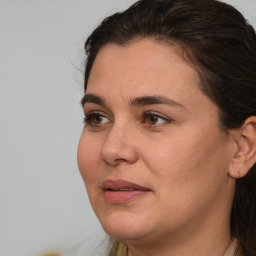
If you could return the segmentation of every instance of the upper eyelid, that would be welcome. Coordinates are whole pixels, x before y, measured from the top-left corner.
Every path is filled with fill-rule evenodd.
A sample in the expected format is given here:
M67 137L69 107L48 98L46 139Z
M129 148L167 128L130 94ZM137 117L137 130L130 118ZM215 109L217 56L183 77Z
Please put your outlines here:
M94 113L103 114L101 115L108 117L106 118L111 118L109 117L113 116L112 112L109 108L105 107L100 104L97 104L93 102L89 102L83 105L83 109L84 115L88 115L90 113Z
M160 118L171 121L174 121L174 119L170 118L170 117L163 114L157 113L159 112L151 111L147 111L143 113L143 116L150 115L154 115Z
M108 117L110 116L103 111L97 110L93 110L89 111L91 110L87 111L85 109L84 114L85 116L94 115L92 114L97 114L107 118L110 118Z
M152 114L148 113L149 114L144 114L144 117L143 115L144 120L142 120L142 123L146 124L148 126L158 128L163 126L167 124L173 123L174 121L173 119L164 117L160 115L156 114ZM151 124L145 120L148 116L151 116L149 115L155 116L159 119L162 120L161 123L155 124Z
M159 117L160 118L171 121L175 121L173 119L168 116L165 115L152 110L147 110L149 111L144 111L141 116L143 117L149 115L154 115ZM96 114L101 115L109 119L111 119L110 115L103 111L99 110L87 110L89 111L84 111L84 115L87 116L92 114ZM112 119L114 119L113 117Z
M88 111L85 111L85 115L96 114L104 115L102 111L94 110L90 111L89 110L87 114L86 112Z
M92 118L92 117L97 115L104 118L108 119L109 122L112 122L112 120L108 115L104 114L100 113L102 112L95 111L91 111L93 112L89 112L86 116L85 114L85 119L88 118Z
M174 120L168 117L165 117L161 115L151 111L143 112L140 118L140 122L143 123L148 126L158 128L156 127L160 127L164 125L164 123L167 124L173 122ZM94 115L98 115L109 120L106 122L108 123L113 121L106 115L99 111L91 111L86 115L85 116L84 120L85 120L87 124L91 124L91 126L99 127L105 124L106 123L96 124L94 125L90 120L92 119ZM162 119L162 123L158 124L151 124L146 122L145 119L146 118L151 115L152 116L156 116L157 118Z
M87 114L87 115L85 114L84 120L85 124L86 124L93 127L97 127L97 126L99 127L103 125L104 125L104 123L98 124L93 124L93 123L92 119L96 116L98 116L104 118L108 120L107 123L111 122L111 120L105 115L104 115L101 113L94 111L92 111Z

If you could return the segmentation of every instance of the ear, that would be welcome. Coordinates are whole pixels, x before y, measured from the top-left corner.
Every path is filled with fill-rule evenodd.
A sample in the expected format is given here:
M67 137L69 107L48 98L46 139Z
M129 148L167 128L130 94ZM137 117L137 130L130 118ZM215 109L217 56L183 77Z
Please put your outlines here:
M244 177L256 162L256 116L252 116L248 118L247 118L242 126L242 127L235 131L233 137L235 145L236 145L234 154L233 155L232 159L229 165L229 175L234 178L239 178Z

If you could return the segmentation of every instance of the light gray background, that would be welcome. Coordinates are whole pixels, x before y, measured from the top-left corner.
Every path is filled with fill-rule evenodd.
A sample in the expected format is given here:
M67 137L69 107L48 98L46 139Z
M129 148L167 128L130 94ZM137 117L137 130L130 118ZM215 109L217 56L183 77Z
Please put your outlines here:
M83 44L85 39L96 25L107 15L123 9L135 1L129 0L0 0L0 256L35 256L45 252L63 250L72 244L91 235L96 230L100 230L100 226L89 205L85 189L76 164L76 154L77 146L82 127L82 112L79 102L83 94L82 84L84 79L82 74L84 57ZM227 0L226 2L238 7L252 23L256 26L256 0Z

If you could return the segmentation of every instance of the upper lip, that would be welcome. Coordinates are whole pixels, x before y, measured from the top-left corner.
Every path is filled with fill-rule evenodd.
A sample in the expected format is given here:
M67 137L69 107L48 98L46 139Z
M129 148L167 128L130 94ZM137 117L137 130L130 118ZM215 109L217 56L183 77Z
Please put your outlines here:
M150 189L145 187L143 187L137 184L123 180L114 180L108 179L103 182L102 187L104 191L107 190L113 190L128 189L144 191L150 191Z

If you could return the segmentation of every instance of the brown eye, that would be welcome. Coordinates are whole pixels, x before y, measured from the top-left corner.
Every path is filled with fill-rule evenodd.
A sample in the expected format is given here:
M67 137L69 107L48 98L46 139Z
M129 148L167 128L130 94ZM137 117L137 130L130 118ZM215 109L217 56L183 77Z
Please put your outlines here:
M95 115L93 116L91 121L95 124L99 124L103 121L103 117L99 115Z
M146 122L151 125L154 125L158 123L158 121L159 117L155 115L149 115L147 116L146 117Z
M109 119L106 117L98 113L89 113L84 119L85 125L98 126L100 126L101 125L109 122Z
M143 122L149 125L154 126L160 125L164 123L168 123L171 121L167 119L158 115L151 113L145 113L144 115Z

